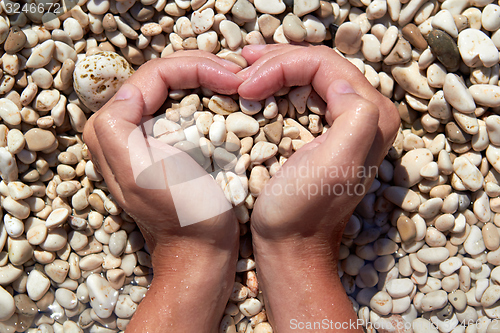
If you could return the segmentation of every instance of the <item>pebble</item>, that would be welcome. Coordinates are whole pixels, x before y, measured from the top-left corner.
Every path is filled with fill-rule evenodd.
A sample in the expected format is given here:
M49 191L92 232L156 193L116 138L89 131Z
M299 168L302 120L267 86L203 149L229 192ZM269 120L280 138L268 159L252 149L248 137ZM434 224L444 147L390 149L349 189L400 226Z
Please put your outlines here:
M264 0L255 0L254 3L255 8L261 13L274 15L283 13L285 11L286 7L285 3L281 0L270 0L272 1Z
M483 241L485 245L486 248L491 251L494 251L498 249L500 244L500 235L495 225L491 223L487 223L483 226L482 231Z
M33 270L29 273L26 284L26 289L29 296L32 300L37 301L41 299L46 294L50 287L50 280L41 272L37 270Z
M391 312L393 307L392 300L391 296L386 292L384 291L380 291L372 297L370 301L370 305L371 309L381 315L387 315Z
M438 291L433 291L426 294L424 296L421 301L421 307L423 311L432 311L434 310L443 308L446 304L448 300L448 294L443 290L436 290Z
M400 216L397 221L397 228L400 235L402 241L405 242L411 243L412 242L416 239L416 234L417 232L415 224L412 220L405 216Z
M404 38L405 39L409 42L416 48L420 50L422 50L426 49L428 45L426 40L425 40L417 26L411 23L406 25L405 25L401 31Z
M453 168L455 173L461 180L464 186L472 191L476 191L480 189L483 185L483 177L480 171L465 157L460 156L455 159L453 164Z
M16 308L14 299L12 295L1 286L0 287L0 321L5 321L12 317L12 316L15 312Z
M473 113L476 107L474 100L470 92L465 85L463 81L456 74L450 73L446 75L443 87L444 96L447 102L456 109L461 112L466 113Z
M15 54L23 49L25 45L27 40L26 36L22 30L19 27L15 26L11 28L7 38L4 43L4 50L9 54Z
M482 236L481 229L474 225L472 225L469 234L463 245L466 252L472 255L476 255L481 253L482 252L486 249Z
M21 113L18 106L13 102L10 100L6 98L1 98L0 101L0 116L3 121L8 124L14 126L19 125L21 122Z
M293 14L298 15L296 16L301 17L305 15L315 11L319 8L320 8L320 1L318 0L294 0L293 3Z
M100 318L105 319L112 315L114 308L117 304L119 293L113 288L111 286L107 280L96 274L92 274L87 277L86 282L90 298L90 302L92 307L96 314Z
M414 286L413 282L409 279L395 279L388 281L385 287L386 287L387 293L393 298L399 298L404 297L410 294Z
M457 311L462 312L464 311L467 305L467 302L465 293L461 290L456 290L451 293L448 294L448 297L449 301Z
M70 310L75 308L79 305L76 295L72 291L65 288L58 288L55 292L55 298L60 305L64 308Z
M433 28L441 30L449 34L451 37L456 38L458 37L458 30L455 21L451 12L445 9L442 9L434 16L431 22Z
M214 22L214 13L213 9L209 8L206 9L202 11L197 11L193 12L193 14L191 18L191 21L193 32L199 35L209 30L212 26Z
M229 48L232 50L239 48L241 43L242 43L242 38L241 34L240 29L234 22L228 20L224 20L219 24L219 28L227 43Z
M427 40L428 44L432 51L436 56L439 61L449 70L455 70L459 66L461 57L456 43L450 35L443 31L439 30L432 30L427 36Z
M410 189L403 187L395 186L391 186L386 188L384 192L384 196L386 199L402 208L406 211L416 211L420 203L420 199L416 193Z
M301 20L293 13L288 13L283 20L283 31L286 37L291 40L295 42L300 42L304 41L307 36L307 32L305 27Z
M259 130L259 123L255 119L240 112L234 112L229 115L226 119L226 126L227 130L234 133L240 138L255 135Z
M47 264L44 268L45 274L56 283L63 283L67 277L70 265L67 261L59 260L61 259L56 259L51 263Z
M137 304L131 299L131 296L127 295L119 295L118 298L114 311L118 318L130 318L135 312L137 308Z
M487 67L491 67L498 63L499 59L499 52L491 40L486 34L479 30L469 28L461 31L458 36L457 43L463 62L470 67L476 67L481 65Z
M274 144L268 142L260 141L255 144L252 149L250 155L251 161L254 163L262 163L275 155L278 151L278 147Z
M52 60L52 55L55 49L55 42L49 39L35 47L31 54L26 63L26 67L31 68L39 68L43 67L48 64Z
M408 188L416 184L421 181L423 177L420 174L420 169L425 165L433 161L433 156L431 151L425 148L419 148L410 151L404 155L401 159L396 161L394 168L394 182L397 186L406 187Z
M24 239L21 237L15 239L8 237L8 253L9 261L14 265L21 265L30 260L33 254L33 248L26 239Z
M488 5L484 7L482 13L481 18L481 22L484 29L488 31L497 31L500 27L500 6L493 4L488 4Z
M481 305L485 307L489 307L492 306L499 300L500 296L500 286L496 285L492 285L486 288L486 289L480 298Z
M250 22L256 18L256 12L255 8L252 4L252 3L247 0L237 0L232 7L231 12L236 18L245 22Z
M28 149L31 151L42 151L47 149L53 146L56 141L54 134L51 131L35 128L29 130L25 133L26 147Z
M75 67L101 51L122 53L130 72L120 71L124 81L133 71L132 67L181 49L198 49L211 52L244 68L248 65L240 53L244 44L303 42L335 46L387 97L400 103L401 130L376 178L341 239L340 277L359 315L380 323L411 322L436 326L443 332L465 332L458 322L467 317L486 323L500 314L495 300L480 302L490 286L500 281L499 270L491 269L500 263L496 213L500 211L498 177L500 169L497 132L498 84L498 57L493 56L500 45L498 5L490 0L448 0L440 2L380 0L331 3L318 1L177 0L103 1L90 0L59 18L49 13L43 17L52 19L41 27L33 14L0 18L0 40L4 42L3 75L0 81L0 116L5 125L0 126L0 169L4 182L0 184L4 212L0 234L0 250L8 242L9 251L0 252L0 283L14 297L20 311L0 325L21 331L31 326L46 331L45 325L56 331L123 331L150 283L151 258L142 248L144 242L126 214L110 223L109 213L121 214L80 140L86 119L101 106L87 105L80 93L112 87L89 76L78 90L71 80ZM248 237L249 212L262 188L295 151L329 128L322 117L328 108L311 86L286 87L263 101L251 101L215 94L204 88L193 92L205 95L190 107L183 104L189 90L170 91L166 119L154 125L153 132L160 140L186 148L200 146L203 157L213 158L217 165L236 169L215 177L229 201L236 205L243 239ZM240 313L239 304L232 304L227 320L232 331L272 331L266 320L252 262L242 262L237 270L253 276L250 291L252 313ZM114 291L124 288L109 316L103 320L88 308L80 315L90 299L85 282L94 273L107 281ZM52 305L54 318L37 314L32 305L25 305L27 273L36 269L44 272L54 288L33 305L44 312ZM449 305L433 310L423 296L438 291L446 291ZM442 261L434 263L418 257L436 250ZM15 34L26 42L9 45ZM401 280L409 281L407 289L395 288ZM252 260L247 248L242 260ZM116 73L103 71L111 81ZM239 274L240 283L249 277ZM79 303L74 304L73 288ZM60 213L68 219L55 218Z
M132 75L134 71L129 62L116 53L107 51L97 53L93 55L86 57L82 60L77 62L73 76L73 81L77 95L87 108L93 111L99 110L118 90L125 80Z
M262 304L258 299L254 298L248 298L243 302L239 304L239 308L242 314L246 316L247 317L251 317L259 313L262 309Z
M412 55L411 50L411 46L408 41L400 37L398 39L396 44L392 50L387 56L384 60L384 64L389 65L395 65L404 64L410 61ZM382 51L382 46L381 49Z
M64 208L59 208L54 210L49 214L49 215L45 223L46 227L50 229L51 228L55 228L60 226L64 223L65 223L69 215L68 209Z
M477 104L482 105L488 107L496 107L500 106L500 102L498 98L498 94L500 94L500 87L496 85L486 84L477 84L469 87L469 90L474 100Z
M449 255L449 250L444 247L435 247L433 248L429 248L421 249L417 252L417 256L419 260L425 263L430 264L438 264L442 262L447 259L448 259Z
M351 22L347 22L340 25L335 35L335 45L342 53L347 54L354 54L360 50L361 46L361 42L362 32L360 27L357 23Z
M0 285L6 286L10 284L16 280L22 275L23 271L21 268L14 266L10 263L6 265L1 267L0 268Z
M430 87L428 83L427 78L421 75L419 67L417 62L413 61L406 64L393 66L391 72L396 82L408 92L416 97L426 99L430 99L434 94L434 90Z

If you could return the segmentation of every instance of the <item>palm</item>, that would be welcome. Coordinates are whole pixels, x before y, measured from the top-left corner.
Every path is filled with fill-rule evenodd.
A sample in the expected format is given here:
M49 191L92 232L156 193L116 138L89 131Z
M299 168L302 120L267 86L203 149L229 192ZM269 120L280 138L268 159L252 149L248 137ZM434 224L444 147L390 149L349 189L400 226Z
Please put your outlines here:
M276 175L268 182L256 201L252 217L252 227L260 234L264 235L271 232L285 237L297 234L308 234L323 230L328 224L331 228L336 226L330 224L333 216L338 223L346 216L350 215L363 196L341 195L361 180L351 179L350 177L338 178L331 177L335 170L348 168L350 163L349 155L340 151L329 154L324 154L325 142L331 134L327 132L303 147L289 158ZM369 179L364 179L362 186L371 181L374 175ZM315 223L305 224L304 219Z

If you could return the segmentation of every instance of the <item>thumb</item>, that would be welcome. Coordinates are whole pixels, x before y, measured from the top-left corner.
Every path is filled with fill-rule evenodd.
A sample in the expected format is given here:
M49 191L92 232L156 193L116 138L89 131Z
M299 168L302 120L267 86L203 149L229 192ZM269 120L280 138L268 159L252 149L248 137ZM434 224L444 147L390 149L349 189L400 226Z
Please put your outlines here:
M112 114L113 117L118 120L120 119L127 122L138 125L143 117L144 109L144 102L142 94L139 88L132 84L124 83L113 97L98 113L105 113Z
M128 137L136 130L141 128L137 126L141 123L144 107L144 103L142 95L140 91L136 86L129 84L124 84L110 101L103 106L99 111L90 118L84 130L84 139L92 155L92 159L98 166L102 175L106 181L111 190L114 186L116 181L126 183L134 180L131 171L128 144Z

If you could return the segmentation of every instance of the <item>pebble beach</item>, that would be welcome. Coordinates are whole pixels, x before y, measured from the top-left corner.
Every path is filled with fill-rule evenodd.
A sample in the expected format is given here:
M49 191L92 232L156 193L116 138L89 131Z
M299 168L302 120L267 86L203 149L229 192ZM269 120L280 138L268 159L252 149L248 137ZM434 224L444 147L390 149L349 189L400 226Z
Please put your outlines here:
M240 52L245 45L307 43L332 48L362 72L370 84L395 103L401 117L401 127L372 184L346 226L340 247L338 275L366 332L500 333L500 2L490 0L172 0L0 0L0 8L0 274L0 333L111 333L124 331L154 278L149 251L133 219L117 204L91 159L81 134L88 119L101 108L142 64L184 50L204 50L245 68L249 65ZM220 333L272 333L255 267L249 223L254 203L267 183L294 152L328 130L327 105L310 85L284 88L261 102L217 94L204 87L191 90L170 90L162 116L154 121L150 135L185 152L207 170L214 164L219 172L213 176L234 208L240 227L240 247L233 290L220 325Z

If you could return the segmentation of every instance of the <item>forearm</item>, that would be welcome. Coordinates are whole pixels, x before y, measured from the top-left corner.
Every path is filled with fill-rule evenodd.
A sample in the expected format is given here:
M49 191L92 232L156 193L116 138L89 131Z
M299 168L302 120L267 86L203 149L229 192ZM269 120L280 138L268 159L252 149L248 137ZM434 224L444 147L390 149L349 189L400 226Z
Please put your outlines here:
M334 255L335 251L327 251L323 255L301 242L282 244L271 243L254 238L254 244L259 286L264 293L267 311L276 333L297 332L362 332L361 327L356 325L357 318L338 276L337 265Z
M132 319L127 328L127 333L183 332L204 332L213 333L218 332L218 326L231 291L235 276L235 268L238 244L236 240L226 245L227 249L221 249L206 244L172 245L155 254L154 277L151 286Z

